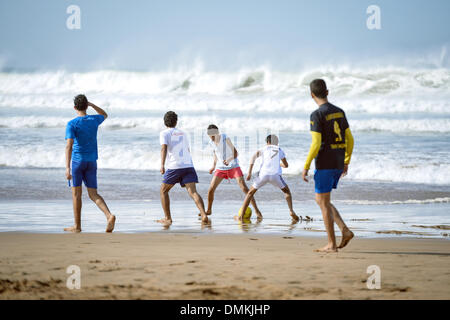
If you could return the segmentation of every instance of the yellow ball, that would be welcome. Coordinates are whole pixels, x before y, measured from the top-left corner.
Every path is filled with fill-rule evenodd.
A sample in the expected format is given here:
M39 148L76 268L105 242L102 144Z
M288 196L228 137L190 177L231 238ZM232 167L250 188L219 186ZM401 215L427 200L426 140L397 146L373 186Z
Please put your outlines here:
M247 207L247 208L244 215L243 214L243 219L247 220L248 218L249 220L252 214L252 211L250 207ZM239 212L239 216L241 216L242 212L242 208L240 208Z

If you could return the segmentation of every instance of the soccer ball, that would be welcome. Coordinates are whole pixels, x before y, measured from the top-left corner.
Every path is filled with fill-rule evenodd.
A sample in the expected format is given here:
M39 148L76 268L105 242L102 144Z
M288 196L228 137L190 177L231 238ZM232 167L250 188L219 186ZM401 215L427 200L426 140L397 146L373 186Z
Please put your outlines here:
M243 220L247 220L250 219L250 218L252 214L252 209L249 207L248 206L243 216ZM241 216L242 211L242 207L239 211L239 216Z

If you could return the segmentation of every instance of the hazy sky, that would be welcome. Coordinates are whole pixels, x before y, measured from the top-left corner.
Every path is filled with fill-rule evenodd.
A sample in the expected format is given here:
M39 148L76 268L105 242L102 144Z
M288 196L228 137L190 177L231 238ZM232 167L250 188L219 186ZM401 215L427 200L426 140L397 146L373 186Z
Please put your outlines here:
M444 53L450 42L449 0L314 0L309 1L291 0L229 0L225 1L203 0L126 1L116 0L0 0L0 67L7 68L69 69L76 70L107 68L150 70L158 70L181 65L191 65L201 60L207 68L225 69L268 64L286 69L320 63L359 63L403 61L418 58L435 64L448 66L448 56ZM366 26L366 8L373 3L381 8L381 30L368 30ZM78 5L81 10L81 30L69 30L66 26L67 17L66 8L72 4Z

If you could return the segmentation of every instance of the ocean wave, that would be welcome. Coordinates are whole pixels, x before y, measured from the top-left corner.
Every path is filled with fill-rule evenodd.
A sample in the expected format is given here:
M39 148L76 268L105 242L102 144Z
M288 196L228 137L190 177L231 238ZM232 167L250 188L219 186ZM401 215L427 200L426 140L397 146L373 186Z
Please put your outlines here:
M377 155L355 155L350 165L349 174L345 179L360 181L374 181L439 185L450 185L450 163L444 160L431 162L424 159L409 159L396 152ZM99 145L99 168L141 170L160 170L160 151L159 146L151 146L143 142L139 144ZM32 145L28 144L12 146L0 145L0 166L13 167L64 168L64 141L58 145L53 143ZM307 152L306 148L300 152L295 148L284 148L288 155L289 168L283 170L283 174L290 175L300 175L305 161ZM211 150L207 148L195 147L191 149L195 168L200 171L208 171L212 164ZM239 162L245 173L251 157L257 148L253 147L247 152L237 144L240 151ZM314 163L310 172L314 172ZM254 168L259 168L257 163Z
M245 116L243 117L234 117L222 118L222 116L216 114L214 115L184 116L180 121L180 126L187 130L194 130L200 128L204 128L211 123L220 123L222 127L231 132L240 131L244 128L249 132L255 131L264 128L270 128L286 132L305 132L309 131L309 122L306 114L303 118L285 117L274 118ZM410 132L415 133L450 133L450 118L446 119L401 119L379 118L374 118L370 119L365 119L349 120L353 132L385 132L406 133ZM12 128L16 129L23 128L64 128L70 119L62 117L32 116L27 116L19 117L4 117L0 118L0 128ZM111 117L102 124L102 128L109 130L140 129L147 129L154 132L163 130L163 125L161 117Z
M167 94L151 95L131 95L98 93L94 95L88 94L88 98L108 111L118 113L143 111L149 113L162 114L168 110L173 110L180 114L203 113L207 114L226 113L230 116L239 115L249 115L258 117L268 115L277 115L296 116L300 114L309 114L318 107L309 96L297 92L290 94L268 94L262 93L242 96L230 95L224 95L220 96L200 94L178 95ZM391 97L387 96L371 97L363 97L355 99L347 97L332 97L332 102L345 110L349 114L363 114L372 115L399 114L408 117L412 114L419 113L425 113L438 115L445 114L450 114L450 89L448 95L436 95L428 97ZM44 112L50 115L55 112L59 112L63 110L73 110L73 103L72 99L76 91L66 95L59 94L55 95L40 93L22 95L10 94L0 94L0 111L8 114L28 110Z
M425 204L446 203L450 203L450 197L441 197L443 198L426 199L420 200L414 199L410 199L402 201L383 201L361 200L333 200L333 202L354 205L386 205L409 204Z
M75 92L84 92L88 94L106 93L111 94L133 94L206 93L214 95L252 93L257 92L286 93L299 92L306 95L309 93L309 82L315 78L322 78L326 80L333 95L340 96L382 96L387 94L414 95L418 92L435 94L439 92L446 92L450 87L450 70L445 68L423 69L414 69L390 67L369 69L352 68L344 66L332 67L328 66L316 69L293 72L279 72L267 67L252 69L243 68L235 72L217 72L207 71L197 68L191 70L158 72L99 71L81 73L62 71L28 73L0 72L0 93L22 95L39 93L52 94L66 94L71 96Z
M406 154L396 154L395 152L388 155L367 157L371 155L363 156L355 155L350 165L349 178L361 181L377 181L400 182L421 184L442 185L450 185L450 163L446 162L431 161L427 161L422 154L422 159L412 159Z

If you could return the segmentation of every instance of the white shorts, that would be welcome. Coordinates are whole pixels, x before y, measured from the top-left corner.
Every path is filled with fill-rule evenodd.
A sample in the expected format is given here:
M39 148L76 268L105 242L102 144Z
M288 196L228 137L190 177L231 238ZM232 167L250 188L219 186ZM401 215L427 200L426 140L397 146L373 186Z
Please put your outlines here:
M287 185L283 179L281 175L277 174L273 175L264 175L256 177L255 181L253 183L253 188L258 189L265 185L265 184L270 183L275 186L280 188L281 189L285 188Z

